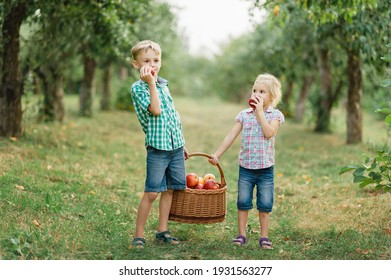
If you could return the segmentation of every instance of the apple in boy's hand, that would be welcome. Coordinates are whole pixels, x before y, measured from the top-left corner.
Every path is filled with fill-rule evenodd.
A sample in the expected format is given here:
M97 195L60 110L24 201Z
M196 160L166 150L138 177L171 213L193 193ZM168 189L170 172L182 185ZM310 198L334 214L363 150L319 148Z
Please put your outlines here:
M154 69L151 69L151 75L154 76L155 74L155 73Z

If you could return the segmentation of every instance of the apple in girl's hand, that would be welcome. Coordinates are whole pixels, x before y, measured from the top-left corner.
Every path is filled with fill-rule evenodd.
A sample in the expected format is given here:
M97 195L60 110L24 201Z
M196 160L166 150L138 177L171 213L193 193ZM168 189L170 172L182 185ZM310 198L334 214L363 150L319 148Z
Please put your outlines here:
M154 69L151 69L151 75L154 76L155 74L155 73Z
M186 183L187 187L192 188L196 187L196 186L198 183L198 176L194 173L188 173L186 176Z
M252 98L251 97L248 101L248 105L253 109L255 109L255 100Z

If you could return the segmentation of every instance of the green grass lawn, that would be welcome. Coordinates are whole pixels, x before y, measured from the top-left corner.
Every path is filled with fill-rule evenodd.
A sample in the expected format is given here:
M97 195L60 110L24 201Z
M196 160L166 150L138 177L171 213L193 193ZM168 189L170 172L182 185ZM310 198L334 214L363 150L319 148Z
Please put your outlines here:
M242 247L233 246L229 241L237 235L236 216L236 200L238 169L237 160L240 144L239 138L220 161L227 181L228 212L224 222L210 225L195 225L170 222L170 230L183 241L176 247L155 244L153 240L157 226L158 202L152 209L146 230L147 246L141 250L128 248L134 230L137 207L144 188L145 162L144 136L134 113L121 111L97 112L93 118L77 118L77 98L67 97L67 114L65 124L36 124L31 117L25 121L25 136L20 139L0 139L0 259L81 259L174 259L197 260L226 259L255 260L260 259L287 260L335 259L339 260L364 259L391 260L391 193L376 192L371 189L360 189L354 185L350 174L338 175L339 169L344 165L362 162L361 154L368 151L367 144L375 142L383 136L381 130L378 135L368 131L374 125L372 121L365 121L364 145L345 145L343 114L336 112L333 116L334 134L315 134L307 126L295 124L289 120L281 127L277 137L275 176L275 206L271 216L270 237L274 245L274 250L260 250L258 244L259 227L256 210L250 213L248 228L249 243ZM212 153L232 126L236 115L244 106L213 100L198 100L176 97L175 101L183 122L187 149L191 152L201 152ZM187 163L187 170L201 174L208 172L218 174L217 168L208 164L205 158L193 157Z

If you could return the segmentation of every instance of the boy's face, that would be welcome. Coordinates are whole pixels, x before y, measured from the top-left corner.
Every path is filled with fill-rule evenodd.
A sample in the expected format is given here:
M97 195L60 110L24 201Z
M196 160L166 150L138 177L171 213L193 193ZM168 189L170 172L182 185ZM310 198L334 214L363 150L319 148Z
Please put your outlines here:
M136 59L132 61L132 63L133 67L140 70L140 69L144 67L146 71L150 71L152 68L155 73L154 77L155 75L156 77L161 67L161 54L156 53L155 51L151 49L147 49L146 51L143 51L137 55Z
M269 90L269 86L266 83L258 82L254 84L252 91L251 97L260 96L263 100L264 109L270 106L272 102L272 98L271 94Z

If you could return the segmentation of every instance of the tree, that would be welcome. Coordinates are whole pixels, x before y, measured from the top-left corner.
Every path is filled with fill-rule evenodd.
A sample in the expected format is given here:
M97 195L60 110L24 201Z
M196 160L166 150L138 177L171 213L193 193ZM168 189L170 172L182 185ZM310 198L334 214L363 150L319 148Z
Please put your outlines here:
M362 87L362 68L363 58L375 58L379 48L383 48L389 37L389 23L391 3L389 1L363 0L344 1L340 0L330 1L326 0L316 1L299 0L291 3L297 4L302 10L306 12L308 17L315 25L318 35L322 40L318 43L323 43L327 38L342 46L346 53L347 59L348 100L347 113L347 143L359 143L362 139L361 95ZM327 68L328 53L326 48L320 47L319 52L320 63L323 63L323 68L320 74L323 94L320 101L325 103L319 112L317 125L315 131L324 131L328 130L328 122L329 116L327 113L332 100L327 97L335 96L341 81L337 82L336 89L332 95L331 84L330 73ZM280 5L284 7L288 6L281 3L285 1L273 0L266 2L270 5ZM253 1L255 7L260 6L260 0Z
M27 1L23 0L19 1L4 0L3 3L3 13L2 34L3 48L1 74L0 97L0 136L7 137L19 137L22 133L22 119L21 92L19 66L19 33L20 27L27 11Z

